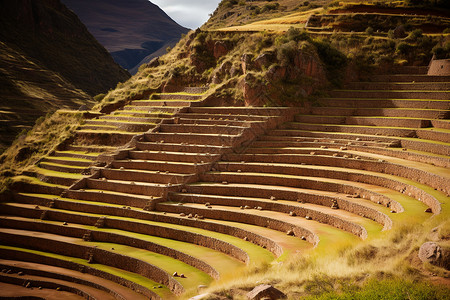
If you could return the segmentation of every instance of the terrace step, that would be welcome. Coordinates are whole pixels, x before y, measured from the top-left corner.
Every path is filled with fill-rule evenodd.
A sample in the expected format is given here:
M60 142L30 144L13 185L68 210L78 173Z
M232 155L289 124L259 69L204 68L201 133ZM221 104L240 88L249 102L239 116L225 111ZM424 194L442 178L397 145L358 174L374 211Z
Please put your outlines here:
M100 175L98 176L113 180L120 180L125 178L129 181L133 180L142 182L155 183L167 184L169 183L173 184L184 183L188 182L192 174L183 174L169 173L167 174L159 172L146 171L142 170L124 169L118 169L103 168L99 169Z
M371 77L372 82L407 82L411 83L422 82L450 82L450 76L432 76L424 74L391 74L389 75L375 75Z
M209 219L236 222L248 224L256 226L263 226L278 231L285 232L292 230L298 238L304 236L306 240L313 245L317 245L319 241L319 237L312 229L307 220L303 220L299 218L293 219L289 219L284 214L283 218L280 213L274 213L266 211L257 211L258 213L253 212L249 210L243 211L238 208L217 206L214 208L207 208L203 205L198 205L190 203L185 203L181 206L170 203L158 203L156 209L159 211L173 213L198 214L204 216Z
M348 197L350 194L345 194L320 190L314 190L301 188L281 186L279 185L234 183L222 184L211 182L204 182L186 185L186 192L190 194L201 194L236 197L270 199L274 201L278 199L294 202L308 203L330 207L336 201L339 203L349 203L345 205L353 210L346 209L352 212L356 211L351 204L353 202L373 209L370 214L364 214L362 215L374 219L374 211L377 205L381 209L387 206L387 203L391 202L391 206L400 212L404 208L396 201L392 201L388 199L381 199L380 204L375 199L371 199L370 195L364 193L360 193L360 198L356 198Z
M235 135L239 135L246 127L229 126L212 124L214 125L209 125L179 124L181 125L175 124L163 124L159 128L160 132L175 133L188 133L211 134L216 134Z
M99 120L112 121L117 121L132 122L136 123L143 122L156 124L161 122L160 121L164 118L150 117L141 117L137 116L135 117L131 116L113 115L109 115L107 116L103 116L98 119Z
M150 195L158 197L163 195L168 187L163 184L140 182L129 181L121 180L116 180L98 179L88 178L86 181L86 187L90 189L105 190L109 191L125 193L143 195ZM180 185L177 184L176 185L172 185L172 187L176 187Z
M210 164L206 163L187 163L175 162L161 161L139 160L116 160L112 162L112 167L119 169L122 167L125 169L132 169L154 171L167 172L171 173L192 174L205 171L210 168Z
M146 114L160 115L161 114L174 114L178 112L181 108L182 107L172 106L163 106L159 107L151 106L141 106L131 105L127 105L122 108L124 109L120 111L121 114L126 113L132 114L136 114L140 112Z
M53 171L42 169L35 168L35 171L25 172L24 174L31 177L34 177L41 181L46 183L51 184L62 186L69 187L77 181L83 178L83 176L79 174L68 173L64 173L55 171ZM67 177L66 174L68 175L72 175L75 177ZM44 172L48 172L48 174L42 173Z
M336 98L382 98L405 99L420 99L424 100L426 99L443 100L450 99L450 91L435 90L425 91L421 90L413 91L395 91L373 90L335 90L330 92L330 96Z
M353 82L346 85L346 88L356 90L410 90L408 91L415 90L440 91L446 90L450 90L450 80L447 82L387 82Z
M191 105L192 101L182 101L185 99L174 100L170 99L166 100L159 100L153 99L155 100L136 100L132 101L131 105L139 107L140 106L150 107L148 106L157 107L163 107L167 106L172 107L187 107Z
M295 121L301 123L329 124L353 125L376 126L401 127L415 128L430 127L431 125L431 121L417 118L409 118L391 117L369 116L365 117L359 116L328 116L306 115L298 115L295 117Z
M20 177L15 177L15 181L12 186L12 190L16 191L27 192L33 192L42 194L46 194L59 195L65 190L66 190L67 186L60 185L56 184L52 184L40 181L39 179L33 177L23 176L18 176Z
M95 145L102 145L109 146L114 145L119 146L127 144L131 139L139 133L135 132L115 131L90 130L89 130L79 130L75 132L75 140L80 141L84 143L95 141Z
M82 167L88 167L93 164L93 160L89 159L84 159L69 157L60 156L56 157L52 156L47 156L41 161L44 162L56 164L66 165Z
M208 204L213 207L219 206L226 207L238 207L242 210L249 209L253 209L283 213L295 217L303 218L310 217L320 223L329 225L352 233L355 228L352 223L360 225L369 224L363 217L357 215L356 208L352 213L347 204L344 200L337 202L327 207L322 205L307 203L303 203L281 200L279 199L275 201L269 199L265 199L250 197L236 197L200 194L191 194L171 193L168 199L183 203L183 205L190 204ZM392 220L382 213L380 213L372 208L375 216L378 212L378 218L377 221L383 225L385 229L390 229L392 225ZM359 206L359 210L369 209L364 206ZM334 209L330 207L334 205L342 209Z
M431 120L433 127L442 129L446 129L449 130L450 128L450 120Z
M341 107L312 107L310 108L302 108L301 113L305 115L342 116L366 116L368 117L373 116L414 118L431 119L439 119L445 116L450 113L450 110L440 109L425 109L403 108L363 108Z
M417 135L418 138L423 139L440 142L446 143L450 143L450 129L432 128L427 128L425 129L419 129L416 131Z
M227 115L225 114L234 115L246 115L253 116L251 115L262 116L280 116L284 114L288 111L292 111L292 108L280 107L271 108L263 107L265 108L259 107L250 108L248 107L192 107L188 109L190 113L199 114L216 114Z
M186 87L182 88L179 92L183 93L192 94L202 94L207 92L209 88L210 87L204 86L200 87Z
M352 133L360 134L377 135L387 136L404 137L416 137L416 132L413 128L393 127L370 126L358 125L346 125L324 124L302 123L289 123L285 125L287 127L286 131L293 130L323 131L329 132Z
M304 189L312 191L311 193L315 193L319 191L339 193L350 195L362 195L374 202L379 202L387 205L394 202L387 196L393 191L386 188L382 188L370 184L345 180L323 178L321 177L300 176L268 173L238 172L210 172L201 176L202 180L208 182L224 182L236 184L261 185L268 185L274 187L285 187L297 189Z
M111 204L121 205L135 207L144 209L143 208L147 207L155 198L151 196L131 194L125 193L115 192L103 190L98 190L83 188L85 189L73 190L68 190L63 193L65 197L76 200L80 200L96 202L101 202Z
M254 122L263 123L263 121L251 121L231 120L227 120L207 119L201 118L203 119L189 118L179 118L177 124L196 125L208 125L212 126L215 125L239 127L247 127L251 126L251 123L256 123Z
M71 202L56 198L53 205L59 210L47 209L46 220L61 222L66 222L87 225L94 225L107 212L107 218L103 218L104 222L103 227L122 230L190 243L210 248L227 254L243 262L248 263L249 259L256 262L262 259L267 259L267 252L256 245L263 246L278 256L282 254L282 249L278 244L264 236L272 236L286 244L291 244L294 248L305 244L289 237L281 236L270 230L258 228L254 234L255 228L238 224L223 224L202 219L202 223L195 219L173 215L147 212L133 209L126 209L112 206L89 204L85 202ZM34 205L43 205L49 200L34 197L18 198L25 203L34 203L32 204L2 204L2 211L9 215L31 218L35 218L41 214L42 210L36 209ZM251 238L248 242L241 240L245 237ZM80 215L75 212L82 211Z
M115 299L119 298L130 299L130 298L144 300L144 296L137 293L129 289L111 281L95 276L73 270L57 267L53 267L48 265L28 262L15 260L0 260L0 269L8 269L12 270L12 273L17 273L21 272L30 276L40 276L47 279L55 279L62 280L67 282L80 283L86 286L95 287L107 293L101 296L101 299L109 299L108 297Z
M236 139L236 135L215 134L183 133L180 134L176 133L168 133L154 132L152 133L144 133L145 140L149 142L155 142L162 141L172 143L182 143L187 141L191 144L198 145L203 145L226 146L231 146Z
M113 128L112 130L121 130L135 132L144 132L156 126L156 124L148 122L138 122L138 123L127 121L129 122L124 122L105 120L87 120L85 124L87 124L82 126L82 129L96 129L96 128L100 129Z
M141 234L131 234L127 232L116 230L107 232L101 229L92 230L85 227L74 224L70 224L64 225L52 222L44 221L34 221L27 218L7 217L0 217L0 225L4 228L15 230L23 230L27 231L61 236L63 240L69 238L82 239L87 242L93 242L108 245L108 251L111 244L118 245L119 248L111 249L120 253L129 250L138 249L144 259L143 260L154 264L155 260L162 260L162 268L169 272L173 269L178 270L181 274L184 273L189 277L191 281L205 280L205 273L209 276L215 279L219 279L219 273L212 266L198 258L184 253L173 248L165 246L163 240L157 241L160 243L155 243L155 239ZM185 247L192 247L199 248L195 246L184 245L181 249ZM87 240L86 235L90 235ZM140 251L140 249L150 252ZM86 245L91 243L82 243Z
M146 142L137 142L136 147L137 151L144 151L148 150L159 151L178 152L191 153L204 153L219 154L231 150L231 147L227 146L227 147L208 145L193 145L186 143L177 144L175 143L168 143Z
M80 167L62 164L58 164L49 162L41 162L37 165L41 168L54 171L61 172L69 173L80 174L87 170L87 168L85 167Z
M132 272L136 273L167 286L174 294L179 295L184 292L184 288L178 281L171 277L167 271L157 267L151 263L152 259L147 259L141 260L134 257L129 253L138 252L131 247L122 246L125 252L129 247L128 255L126 256L106 250L102 249L100 245L96 248L80 243L80 239L67 237L63 239L61 236L48 233L43 233L32 231L0 228L0 237L3 245L35 249L39 251L48 251L56 254L65 255L78 258L85 258L85 254L89 251L94 254L94 262L113 267L117 267L126 271ZM124 265L123 260L129 262Z
M129 157L134 160L156 160L176 162L206 163L214 161L220 158L220 154L200 153L173 152L159 151L129 151Z
M162 119L167 118L172 116L174 114L171 112L165 112L158 109L146 110L138 109L138 107L135 107L135 109L131 109L127 110L124 109L115 111L113 114L109 115L110 118L114 118L118 117L119 118L142 118L151 120L152 119Z
M65 146L64 145L64 150L74 152L101 153L110 151L114 151L118 148L117 147L105 146L87 145L72 144Z
M324 178L355 182L355 187L366 188L367 190L367 185L375 185L381 188L373 189L378 194L383 194L387 195L394 200L402 197L406 194L415 199L425 203L435 213L441 212L441 205L433 196L419 188L421 185L416 182L422 182L440 190L445 190L450 178L443 173L430 175L422 166L422 170L409 167L370 160L364 162L334 157L330 158L321 157L315 160L311 159L301 159L310 165L300 165L294 160L287 162L276 162L268 160L268 155L263 155L260 160L256 159L244 164L236 162L219 163L216 167L219 171L227 173L241 171L244 175L248 173L255 174L270 174L266 176L280 176L276 174L283 174L287 177L286 181L294 176L309 177L320 182ZM402 173L409 172L415 175L404 175L406 178L400 177ZM400 207L396 210L391 203L391 208L397 212L404 210ZM318 190L324 190L324 188L315 188ZM285 155L284 160L289 161ZM357 183L363 183L362 187Z
M113 296L104 291L85 285L72 282L67 282L63 280L54 279L37 276L23 275L21 276L13 274L0 274L0 280L2 288L4 289L2 294L5 295L11 294L9 290L11 286L16 286L10 291L14 291L14 296L12 299L19 298L31 299L26 296L33 293L33 299L45 299L36 297L40 295L44 296L47 292L41 288L43 288L47 290L58 290L59 297L68 298L82 296L89 299L115 299ZM40 287L40 288L32 292L29 290Z
M161 93L157 94L153 94L153 97L156 99L167 100L188 100L192 101L199 100L203 98L203 95L192 94L188 93Z
M95 266L88 264L83 260L60 255L50 255L45 252L31 250L22 248L5 246L0 245L0 251L2 259L15 260L28 263L36 263L41 264L45 262L45 268L49 266L51 268L56 267L64 269L65 272L70 272L82 270L83 274L100 278L102 280L111 281L115 284L122 284L119 290L122 295L133 297L130 299L150 299L148 298L160 299L159 295L148 289L159 285L159 284L144 277L111 267L104 266L100 269L96 269ZM162 295L170 297L170 292L166 289L162 289L158 292ZM147 287L145 287L135 282L136 279ZM97 281L99 279L94 279L93 282Z
M209 121L213 122L216 121L222 122L233 121L254 121L254 122L267 120L271 116L249 115L240 114L237 111L236 114L224 114L211 112L199 113L191 112L193 113L180 113L176 115L181 119L191 119L200 122L203 120L204 122Z
M320 106L327 107L358 108L356 109L367 108L375 108L379 109L388 108L410 108L423 109L448 110L450 109L450 105L449 101L445 100L435 100L407 99L402 99L370 98L347 98L330 97L326 98L321 98L316 101Z

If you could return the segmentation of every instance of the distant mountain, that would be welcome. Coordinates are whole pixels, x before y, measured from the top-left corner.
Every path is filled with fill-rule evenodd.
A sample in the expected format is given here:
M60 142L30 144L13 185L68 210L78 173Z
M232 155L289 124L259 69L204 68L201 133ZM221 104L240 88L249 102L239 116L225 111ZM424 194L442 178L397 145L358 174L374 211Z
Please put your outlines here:
M20 130L30 127L38 117L61 108L69 108L76 109L83 105L93 104L92 96L107 91L116 86L118 82L127 80L130 75L115 62L103 46L98 43L74 13L69 10L58 0L41 0L37 1L23 0L0 0L0 151L8 145Z
M162 49L166 49L170 45L179 40L182 34L190 30L181 26L174 21L163 11L157 6L147 0L62 0L67 6L75 12L95 37L111 54L117 63L126 69L136 71L140 64L144 63L143 59Z

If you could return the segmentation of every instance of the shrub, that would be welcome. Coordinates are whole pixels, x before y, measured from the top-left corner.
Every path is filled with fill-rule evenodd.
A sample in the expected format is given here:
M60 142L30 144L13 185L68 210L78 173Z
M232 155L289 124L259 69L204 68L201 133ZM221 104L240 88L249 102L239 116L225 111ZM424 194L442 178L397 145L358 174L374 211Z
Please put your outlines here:
M295 56L297 52L297 44L294 40L284 44L277 48L277 58L280 62L282 66L286 66L292 64L294 60Z
M94 95L94 100L97 102L99 102L103 100L106 95L107 94L101 93L99 94L95 96Z
M372 34L373 36L374 31L375 30L371 27L367 27L365 31L366 34L371 36Z
M412 48L413 47L409 44L405 42L402 42L397 45L397 51L400 53L405 55L409 53Z
M265 5L264 5L261 11L261 12L265 13L264 12L273 10L277 10L280 6L280 4L278 3L269 3Z
M310 36L309 35L305 30L301 30L297 28L292 27L291 26L287 32L286 31L286 36L289 41L294 41L298 42L299 41L310 40Z
M407 40L412 41L417 41L418 39L423 37L423 33L421 29L417 29L413 31L408 35L409 36L405 39Z

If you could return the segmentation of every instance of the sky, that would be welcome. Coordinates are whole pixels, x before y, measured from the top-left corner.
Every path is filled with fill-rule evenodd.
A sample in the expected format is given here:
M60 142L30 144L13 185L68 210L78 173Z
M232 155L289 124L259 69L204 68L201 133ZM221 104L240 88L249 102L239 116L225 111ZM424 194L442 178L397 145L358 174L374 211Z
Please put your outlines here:
M206 22L209 18L209 14L213 13L216 8L221 0L149 0L153 3L159 6L163 10L174 20L179 24L183 26L191 29L195 29L199 27Z

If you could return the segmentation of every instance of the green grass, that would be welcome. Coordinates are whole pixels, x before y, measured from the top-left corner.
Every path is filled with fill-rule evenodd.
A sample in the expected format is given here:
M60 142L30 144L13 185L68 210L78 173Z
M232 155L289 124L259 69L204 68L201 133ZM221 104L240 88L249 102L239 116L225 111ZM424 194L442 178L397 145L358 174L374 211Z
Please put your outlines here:
M178 272L178 274L183 274L188 278L174 278L181 283L186 290L194 289L199 285L209 285L212 281L211 277L205 273L189 265L170 257L146 250L118 244L99 242L86 242L82 241L78 244L89 246L94 246L100 249L132 257L156 266L165 271L171 276L174 272Z
M41 181L38 179L37 178L28 176L20 175L21 176L16 176L11 179L16 182L25 182L37 185L39 185L51 187L56 187L65 189L68 187L66 186L55 184L53 184Z
M90 213L78 212L73 212L60 209L50 209L53 211L58 211L70 214L77 215L94 216L98 218L106 216L110 219L116 219L126 221L137 222L152 225L176 229L196 233L201 235L208 236L219 239L234 245L247 253L250 257L252 264L257 264L263 262L271 262L274 258L273 256L269 251L251 243L236 237L199 228L185 226L174 224L157 222L131 218ZM79 200L67 199L50 195L23 194L26 195L32 195L47 199L55 199L57 198L62 201L92 205L97 205L121 208L124 206L100 202L95 202ZM162 214L156 212L148 213L151 214ZM141 211L141 209L135 209Z
M447 300L450 293L450 287L432 285L432 284L424 282L415 282L409 281L399 278L395 278L391 279L378 280L374 279L370 280L362 286L346 282L343 285L340 292L334 291L326 292L326 288L321 288L315 289L319 293L318 295L305 297L302 299L309 300L332 300L330 299L341 300L359 299L372 300L381 299L400 300L410 299L419 300L428 300L432 299L437 300ZM310 287L319 286L319 280L310 282ZM321 286L328 286L322 282ZM328 287L333 286L329 282Z
M85 176L81 174L72 173L68 173L50 170L37 167L34 167L30 170L32 170L39 174L46 176L58 177L63 178L67 178L74 179L78 180L84 178Z

